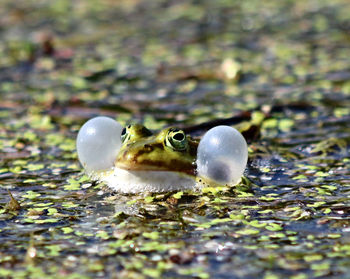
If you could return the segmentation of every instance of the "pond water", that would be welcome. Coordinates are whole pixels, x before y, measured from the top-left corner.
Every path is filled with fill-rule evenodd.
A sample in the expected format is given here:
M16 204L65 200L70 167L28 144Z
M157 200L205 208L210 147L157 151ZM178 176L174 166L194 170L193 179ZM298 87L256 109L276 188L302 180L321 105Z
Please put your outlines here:
M349 278L350 254L350 28L350 5L347 0L316 1L173 1L169 0L143 1L65 1L15 1L3 0L0 5L0 258L0 278L292 278ZM75 138L80 127L87 119L98 115L111 116L123 124L139 122L155 130L171 125L183 128L194 137L199 137L210 127L219 123L231 124L243 133L249 144L249 161L242 183L234 187L208 187L198 192L187 191L157 194L123 195L113 192L105 185L92 182L83 173L75 152Z

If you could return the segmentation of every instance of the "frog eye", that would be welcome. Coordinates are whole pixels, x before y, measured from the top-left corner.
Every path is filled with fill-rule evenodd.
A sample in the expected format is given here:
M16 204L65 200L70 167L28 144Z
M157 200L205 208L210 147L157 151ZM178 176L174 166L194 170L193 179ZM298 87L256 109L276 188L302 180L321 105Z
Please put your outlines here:
M247 164L248 155L247 144L240 132L233 128L228 126L218 126L211 129L204 135L199 144L197 152L197 169L198 175L209 179L219 183L233 185L239 182Z
M121 139L123 143L129 140L131 135L130 131L131 125L126 126L128 127L124 127L121 133Z
M96 117L86 122L79 130L76 142L77 151L79 160L85 169L90 172L107 169L113 167L117 154L121 146L120 136L122 131L122 126L116 121L108 117Z
M180 151L186 150L188 145L187 139L185 133L181 130L175 128L171 128L168 133L165 141L166 145L167 146L175 150Z

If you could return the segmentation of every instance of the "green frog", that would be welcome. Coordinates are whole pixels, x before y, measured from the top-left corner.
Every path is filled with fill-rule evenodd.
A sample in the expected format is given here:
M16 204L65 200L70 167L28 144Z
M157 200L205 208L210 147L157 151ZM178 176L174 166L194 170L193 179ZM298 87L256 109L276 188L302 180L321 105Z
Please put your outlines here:
M196 161L197 149L199 141L194 139L187 135L181 130L176 128L166 128L155 134L141 124L129 125L122 130L121 135L122 145L117 155L112 171L102 172L99 178L107 183L111 187L120 192L139 192L146 191L155 192L170 191L180 189L193 189L199 181L196 178Z
M246 142L242 135L234 128L227 126L217 126L207 131L200 141L192 138L179 129L175 128L166 128L157 133L153 133L141 124L131 125L124 128L116 121L107 117L96 117L86 122L79 131L77 138L77 150L79 159L86 172L94 179L105 182L113 189L119 192L128 193L151 192L165 192L169 191L201 188L204 185L234 185L239 182L246 166L248 155Z

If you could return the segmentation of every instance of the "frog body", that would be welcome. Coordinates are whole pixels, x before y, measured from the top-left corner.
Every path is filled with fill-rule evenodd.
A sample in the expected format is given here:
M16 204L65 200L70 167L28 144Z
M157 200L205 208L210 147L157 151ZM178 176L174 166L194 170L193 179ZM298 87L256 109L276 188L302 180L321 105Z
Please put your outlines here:
M166 128L157 133L153 133L141 124L131 125L124 128L116 121L107 117L96 117L86 122L79 131L77 138L77 150L79 159L86 172L92 179L102 181L116 191L126 193L153 192L161 192L190 189L194 190L206 185L224 185L233 186L239 182L246 166L248 157L247 144L242 135L234 128L227 126L217 126L207 131L200 141L193 139L178 128Z
M126 126L122 132L122 145L118 153L112 170L106 172L102 172L99 176L100 180L107 182L108 185L119 192L140 192L140 190L153 192L170 191L180 189L193 189L196 184L196 158L198 141L186 135L182 130L175 128L166 128L157 133L153 133L144 126L139 124Z

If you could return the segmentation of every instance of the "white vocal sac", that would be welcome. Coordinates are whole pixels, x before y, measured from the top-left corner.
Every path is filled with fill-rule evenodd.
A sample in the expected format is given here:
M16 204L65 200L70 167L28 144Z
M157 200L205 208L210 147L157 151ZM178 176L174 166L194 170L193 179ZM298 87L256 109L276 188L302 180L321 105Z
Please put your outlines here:
M212 180L218 183L232 185L237 184L240 180L246 167L248 156L247 144L244 138L240 132L233 128L228 126L218 126L211 129L204 135L199 144L197 154L197 171L199 176Z
M100 116L89 120L82 126L78 133L76 145L79 159L84 168L88 172L110 169L114 166L114 162L121 146L121 138L122 126L116 121L111 118Z

